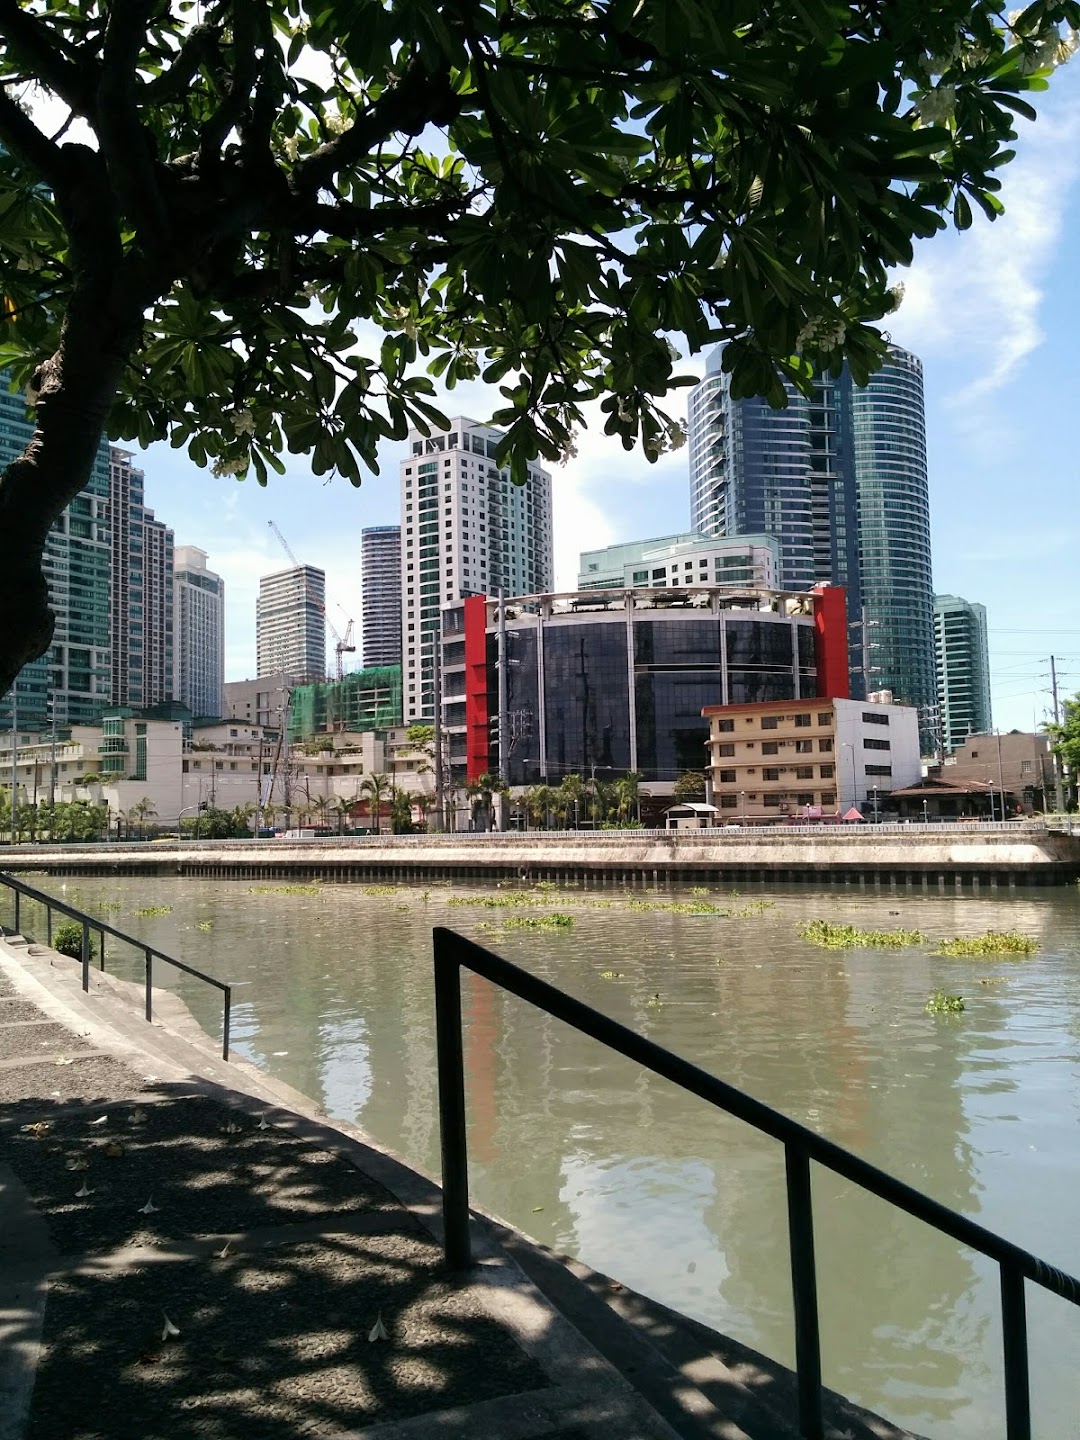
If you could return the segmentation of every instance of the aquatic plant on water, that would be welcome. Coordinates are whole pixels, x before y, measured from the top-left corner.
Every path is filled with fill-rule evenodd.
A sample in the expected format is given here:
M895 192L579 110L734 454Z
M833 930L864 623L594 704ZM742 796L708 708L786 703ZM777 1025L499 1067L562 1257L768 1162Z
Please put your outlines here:
M956 1014L964 1011L966 1007L963 998L958 995L949 995L940 990L935 990L930 995L924 1007L927 1013L936 1014Z
M362 893L369 896L380 896L397 895L399 886L391 885L387 885L373 885L362 887Z
M823 948L841 949L854 948L898 948L914 946L925 942L926 936L918 930L906 930L899 928L890 931L872 930L862 930L850 925L837 924L818 918L799 926L799 933L802 938Z
M151 906L135 910L134 914L139 917L152 917L166 915L172 912L172 906Z
M1002 932L988 931L983 935L967 937L957 937L951 940L943 941L935 954L950 958L974 957L987 955L1026 956L1035 953L1039 947L1037 941L1013 931Z
M248 894L318 895L322 893L322 887L318 884L294 884L292 885L249 887Z
M556 913L542 916L521 916L509 917L502 922L502 929L507 930L553 930L568 929L574 925L574 918L569 915Z

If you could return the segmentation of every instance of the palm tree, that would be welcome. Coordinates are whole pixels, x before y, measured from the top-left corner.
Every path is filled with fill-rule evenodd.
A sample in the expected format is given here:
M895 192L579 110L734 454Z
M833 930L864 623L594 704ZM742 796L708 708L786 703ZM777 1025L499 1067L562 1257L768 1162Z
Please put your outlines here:
M637 814L640 800L640 772L630 771L617 782L617 813L620 821L626 823Z
M554 793L551 787L545 784L531 786L526 792L524 796L526 811L530 820L536 828L544 828L548 822L554 801Z
M156 818L158 813L151 799L147 796L143 796L129 808L124 817L129 823L133 822L137 825L139 838L143 838L144 833L145 821L150 818Z
M337 833L341 835L344 829L344 825L350 814L355 802L338 795L331 804L337 821Z
M581 802L585 799L586 787L583 778L578 774L570 774L564 777L558 788L558 806L564 818L564 825L568 825L570 813L573 809L576 820Z
M369 815L374 818L376 834L381 834L381 812L383 799L389 792L391 788L389 777L384 773L371 773L364 777L360 784L360 793L369 798Z
M477 829L477 821L482 813L484 817L484 829L489 831L492 827L493 796L509 794L509 786L498 777L487 771L480 776L467 783L466 790L472 804L472 818L473 828Z
M331 804L330 798L324 794L316 798L312 803L312 807L317 821L322 828L329 828L329 821L328 817Z

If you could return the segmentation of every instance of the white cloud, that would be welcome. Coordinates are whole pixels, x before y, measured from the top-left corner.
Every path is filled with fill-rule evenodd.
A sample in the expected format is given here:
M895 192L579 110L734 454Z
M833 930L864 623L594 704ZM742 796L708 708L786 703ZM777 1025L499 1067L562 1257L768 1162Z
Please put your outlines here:
M926 358L942 357L965 379L949 397L949 404L964 414L965 429L982 430L989 413L998 432L998 420L987 403L1044 339L1039 313L1045 299L1042 283L1059 247L1070 188L1080 170L1080 102L1071 93L1063 104L1049 105L1034 125L1024 124L1016 159L1002 173L1005 214L991 224L976 210L976 221L969 233L938 237L920 247L911 270L904 275L906 294L892 331L896 339ZM1076 77L1068 77L1074 92ZM1063 75L1055 83L1068 84Z

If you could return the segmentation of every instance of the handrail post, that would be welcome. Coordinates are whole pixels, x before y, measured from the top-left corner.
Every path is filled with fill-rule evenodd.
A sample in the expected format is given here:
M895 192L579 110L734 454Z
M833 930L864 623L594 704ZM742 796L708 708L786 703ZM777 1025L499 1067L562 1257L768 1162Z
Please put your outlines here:
M442 1172L442 1198L445 1261L450 1270L464 1270L471 1266L472 1260L469 1221L469 1195L460 981L460 966L453 956L452 941L437 929L434 936L434 970L438 1087Z
M53 912L51 904L46 903L46 907L47 945L51 948L52 944L53 922Z
M100 947L99 962L99 969L103 974L106 968L105 945L105 932L102 928L99 932Z
M14 914L13 933L17 934L21 934L21 893L18 889L14 889Z
M90 941L90 932L88 922L84 921L82 925L81 950L82 982L82 988L86 993L89 989L89 976L91 952Z
M230 1057L231 1004L231 984L224 987L223 1024L223 1059L228 1061Z
M152 977L153 951L148 947L144 947L145 968L145 1018L147 1022L152 1022Z
M785 1143L789 1238L795 1329L795 1345L798 1397L799 1431L804 1440L823 1440L820 1341L809 1154L793 1143Z
M1017 1266L1001 1261L1000 1266L1006 1426L1006 1440L1031 1440L1029 1381L1024 1277Z

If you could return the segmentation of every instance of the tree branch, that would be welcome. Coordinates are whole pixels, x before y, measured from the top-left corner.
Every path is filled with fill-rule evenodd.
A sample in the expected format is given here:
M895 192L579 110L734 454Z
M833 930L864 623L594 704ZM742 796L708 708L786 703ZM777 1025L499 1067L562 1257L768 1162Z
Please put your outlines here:
M137 66L146 32L147 8L143 0L113 0L105 35L100 86L94 124L113 184L132 217L149 233L143 238L148 247L168 251L172 248L172 233L146 133L140 123Z
M26 64L38 80L60 97L71 109L84 116L90 116L96 87L96 67L60 41L42 22L22 8L19 0L0 0L0 34L6 41L9 52Z
M247 111L257 77L255 9L258 5L261 20L265 20L265 0L244 0L233 7L233 56L230 81L225 95L210 119L203 125L200 140L199 169L206 173L219 161L221 148L230 131L239 125Z
M195 26L168 66L154 79L144 84L142 95L143 102L152 107L162 106L182 98L194 77L205 62L218 56L222 27L204 24Z
M341 169L367 156L373 148L397 133L418 134L429 124L446 124L456 116L460 108L460 97L450 88L447 70L433 76L418 58L410 61L397 84L386 91L339 136L323 145L295 167L291 180L292 188L299 193L311 193L325 187Z
M0 86L0 139L32 169L37 171L57 190L64 182L66 177L65 159L62 148L39 129L25 111Z

